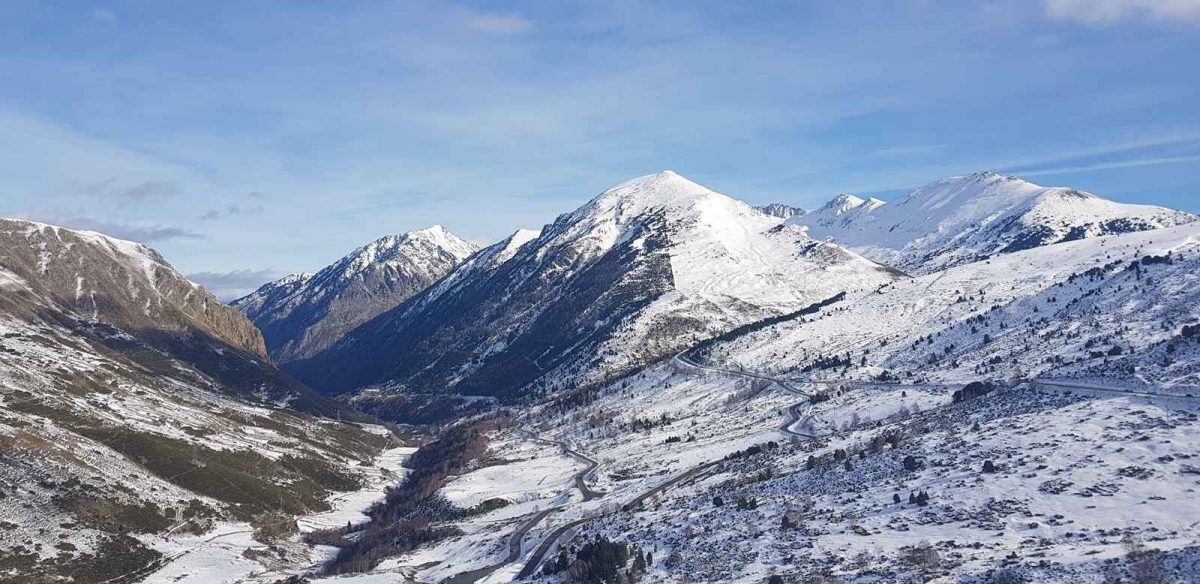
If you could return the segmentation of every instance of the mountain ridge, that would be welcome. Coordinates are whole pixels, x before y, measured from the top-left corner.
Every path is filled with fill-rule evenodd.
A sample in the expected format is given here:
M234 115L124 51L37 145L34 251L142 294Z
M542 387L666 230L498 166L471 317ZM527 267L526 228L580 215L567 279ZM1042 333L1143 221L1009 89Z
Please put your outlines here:
M296 377L332 392L379 385L420 393L447 387L460 394L508 396L537 380L553 385L609 375L648 363L693 341L763 317L797 309L846 289L871 288L900 276L838 246L817 241L742 202L710 190L669 171L628 180L607 190L543 228L539 236L514 246L511 238L484 250L425 292L355 329L325 353L308 362L284 365ZM501 254L503 248L512 256L482 272L478 261Z
M815 212L789 220L789 224L806 228L811 237L832 239L871 258L913 273L927 273L1023 249L1083 238L1161 228L1196 221L1197 215L1156 206L1118 203L1076 189L1061 187L1045 187L1011 176L987 171L942 179L921 187L891 202L838 196Z
M280 363L306 358L326 348L348 331L376 315L393 307L445 276L452 268L478 250L478 246L452 234L439 224L428 228L382 237L357 248L332 264L312 274L294 274L264 285L251 294L232 301L231 305L245 314L262 330L271 357Z

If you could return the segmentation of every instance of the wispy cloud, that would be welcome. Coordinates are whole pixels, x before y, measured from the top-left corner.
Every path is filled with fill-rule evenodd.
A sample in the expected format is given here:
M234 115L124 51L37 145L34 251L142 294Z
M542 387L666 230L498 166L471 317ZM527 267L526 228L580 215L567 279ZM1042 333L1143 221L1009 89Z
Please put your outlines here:
M94 231L113 237L147 244L179 239L203 239L203 235L180 227L167 225L150 226L121 222L106 221L83 217L56 215L36 215L21 215L28 219L58 226L79 230Z
M200 271L187 274L188 279L203 286L223 301L229 301L245 295L253 291L263 284L278 278L281 274L275 270L269 269L239 269L227 271Z
M230 205L222 209L217 209L209 210L199 215L198 219L202 221L210 221L230 217L259 214L265 210L262 205L249 206L235 205Z
M1149 20L1200 23L1200 0L1045 0L1045 8L1048 15L1053 19L1079 22L1090 25L1105 26L1128 20Z
M1103 162L1071 166L1066 166L1043 169L1007 169L1004 171L1025 176L1039 176L1112 169L1131 168L1169 164L1183 163L1200 161L1200 155L1150 158Z
M129 202L143 203L155 200L164 200L176 197L183 193L182 187L175 181L156 179L139 181L131 183L113 177L100 181L79 185L68 185L65 190L78 190L82 193L90 196L123 199Z
M177 182L163 180L149 180L116 190L115 194L119 197L140 203L155 200L170 199L181 194L182 190Z
M497 34L516 34L523 33L531 29L533 25L532 21L519 15L491 14L482 14L472 17L469 21L470 28L482 32Z

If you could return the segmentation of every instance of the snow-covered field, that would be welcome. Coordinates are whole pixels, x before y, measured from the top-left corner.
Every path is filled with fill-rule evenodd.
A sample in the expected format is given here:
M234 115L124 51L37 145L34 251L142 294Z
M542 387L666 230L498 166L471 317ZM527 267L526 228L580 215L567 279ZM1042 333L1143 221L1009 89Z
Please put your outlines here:
M331 511L300 517L296 520L300 533L293 537L287 557L281 557L274 548L283 546L265 544L254 539L252 526L246 523L224 523L211 532L197 536L147 538L146 543L164 554L168 561L144 580L148 583L232 584L239 582L274 582L289 575L309 573L330 557L333 548L311 547L299 542L303 533L323 528L362 522L367 518L362 512L376 502L382 500L387 487L398 483L407 474L402 462L417 449L413 447L399 447L384 451L368 465L359 466L364 482L363 489L334 495L329 498ZM277 556L265 561L255 560L259 551L263 557ZM296 557L305 559L297 564Z
M385 561L375 572L405 574L422 582L436 582L459 573L503 563L508 553L508 540L518 527L539 513L555 507L569 506L583 498L574 486L573 476L584 468L581 462L563 453L559 447L530 439L520 432L507 432L499 436L490 444L489 453L496 463L474 469L451 480L439 493L459 507L468 508L493 498L505 499L509 505L454 523L464 534L397 559ZM486 582L507 582L520 564L496 571ZM523 547L526 552L536 544L536 539L527 538Z
M414 447L397 447L382 452L370 466L357 465L365 481L362 489L332 495L328 500L331 509L325 512L298 517L297 524L301 533L322 529L361 523L369 519L363 512L376 502L383 499L387 487L400 483L407 476L408 470L403 467L403 463L418 448Z

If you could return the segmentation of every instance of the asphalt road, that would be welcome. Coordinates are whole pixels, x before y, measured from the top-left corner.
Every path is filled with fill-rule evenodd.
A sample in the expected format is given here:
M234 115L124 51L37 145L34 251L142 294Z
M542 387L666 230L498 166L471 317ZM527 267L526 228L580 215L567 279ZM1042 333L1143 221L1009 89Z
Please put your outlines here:
M471 584L491 574L502 567L519 559L521 555L525 535L548 515L561 509L561 507L554 507L540 512L524 523L508 538L508 555L504 561L494 565L458 574L441 581L441 584Z
M1099 386L1056 380L1033 379L1029 382L1036 387L1051 389L1081 390L1146 397L1163 398L1188 399L1193 400L1200 399L1200 394L1195 393L1185 394L1161 393L1123 389Z
M560 505L540 512L519 526L517 530L508 539L508 554L504 561L494 565L458 574L444 580L440 584L471 584L490 575L504 566L520 559L524 540L529 531L549 515L562 509ZM576 488L580 491L584 502L603 497L606 493L593 490L586 483L586 479L599 465L598 461L570 448L565 442L561 441L544 439L524 429L518 429L529 439L542 443L556 445L569 455L583 462L588 466L573 476ZM565 530L563 526L552 532L551 537L541 543L537 548L541 553L535 550L539 562L548 547L547 541L552 542ZM573 525L568 524L567 528ZM532 566L536 568L536 563Z
M584 502L590 501L604 496L606 493L591 489L586 483L587 477L599 466L599 462L592 458L570 448L565 442L561 441L545 439L525 430L520 430L527 434L530 439L547 444L557 445L567 454L583 462L587 465L585 469L575 475L574 480L576 487L580 492L583 497Z
M540 544L530 555L521 571L517 575L517 580L527 578L533 575L549 550L558 539L569 530L583 524L616 513L612 512L578 519L558 527L547 537ZM639 495L621 507L621 510L631 510L640 507L644 501L669 488L694 477L706 470L720 464L720 460L699 465Z

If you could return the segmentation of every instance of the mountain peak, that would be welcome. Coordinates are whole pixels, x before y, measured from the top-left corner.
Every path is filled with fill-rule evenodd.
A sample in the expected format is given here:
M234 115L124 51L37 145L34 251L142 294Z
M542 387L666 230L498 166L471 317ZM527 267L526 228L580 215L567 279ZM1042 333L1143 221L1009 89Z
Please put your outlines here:
M1171 226L1196 219L1192 215L1159 207L1116 203L1072 188L1040 186L1022 179L989 171L944 178L916 189L888 204L874 199L862 202L857 197L839 196L822 208L824 212L798 218L792 223L805 226L812 237L831 237L878 260L910 272L935 270L1042 245L1088 237Z
M852 209L862 206L867 201L852 194L844 193L835 196L818 210L818 212L832 212L837 215L844 213Z
M254 293L233 302L234 306L247 315L262 331L270 354L281 363L310 356L334 342L349 329L397 305L440 279L478 249L476 245L454 235L439 224L401 234L384 236L358 248L331 265L312 275L292 275L264 286Z
M410 236L425 235L435 235L448 234L449 232L440 224L437 224L421 229L410 231L405 234Z
M631 179L606 190L601 196L612 194L616 196L627 197L674 195L691 195L707 193L713 193L710 190L670 170L665 170L658 173L645 175Z

